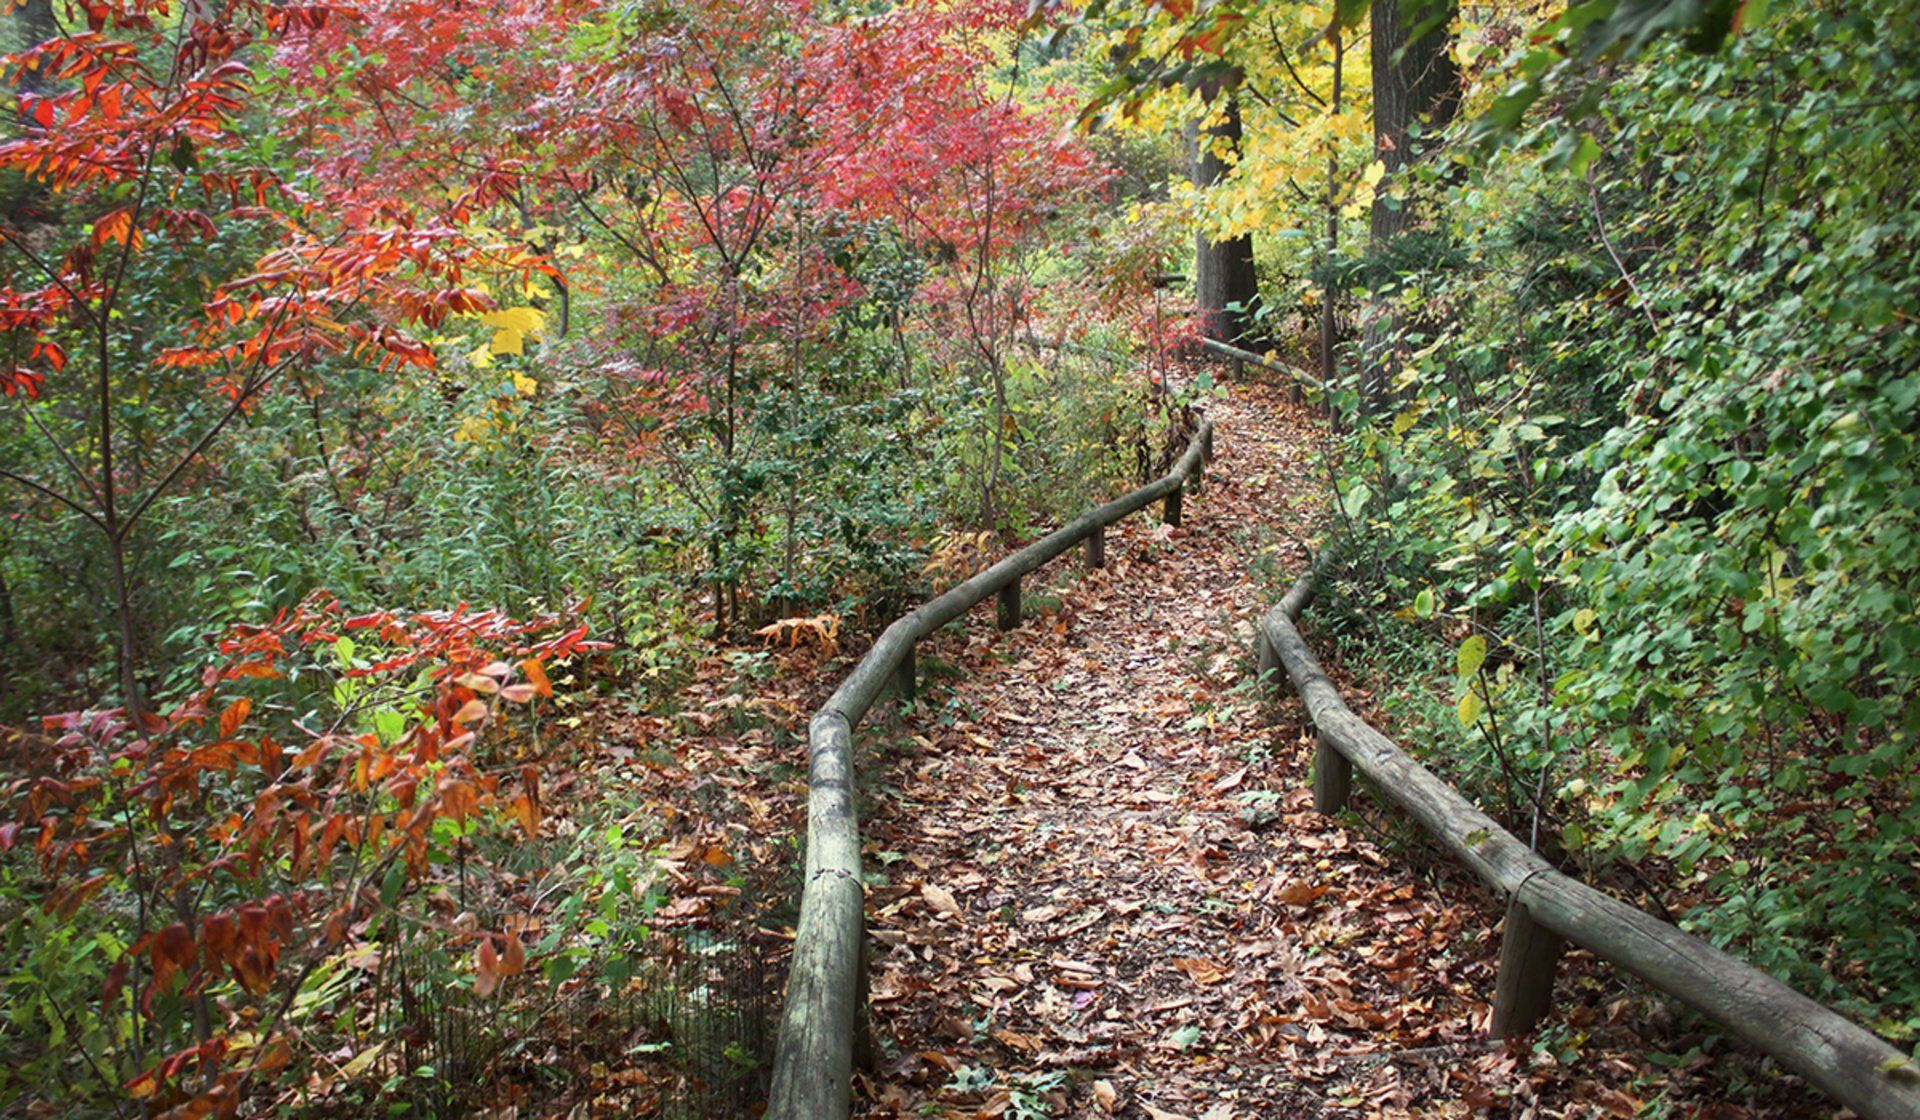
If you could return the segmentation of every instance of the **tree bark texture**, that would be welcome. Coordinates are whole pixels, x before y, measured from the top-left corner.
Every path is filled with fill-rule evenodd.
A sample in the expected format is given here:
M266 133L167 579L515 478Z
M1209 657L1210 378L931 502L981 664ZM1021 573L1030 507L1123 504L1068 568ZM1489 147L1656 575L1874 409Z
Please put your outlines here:
M1195 289L1201 337L1228 343L1240 343L1250 339L1251 312L1258 295L1251 234L1216 242L1204 229L1196 235L1195 266ZM1203 191L1223 180L1232 164L1215 151L1222 144L1237 157L1242 136L1242 124L1237 98L1231 90L1223 90L1214 95L1224 99L1224 120L1207 130L1194 129L1192 183Z
M1416 0L1375 0L1371 10L1371 64L1376 144L1375 158L1386 167L1369 219L1369 252L1378 257L1390 241L1415 226L1418 216L1409 200L1391 206L1385 195L1398 174L1423 154L1410 134L1415 121L1427 122L1423 131L1428 137L1454 119L1460 103L1460 76L1449 49L1457 5L1450 0L1424 4ZM1378 291L1362 325L1362 407L1371 413L1385 408L1398 364L1391 342L1400 325L1389 304L1397 290L1391 284ZM1409 41L1413 25L1437 17L1441 21L1417 40Z

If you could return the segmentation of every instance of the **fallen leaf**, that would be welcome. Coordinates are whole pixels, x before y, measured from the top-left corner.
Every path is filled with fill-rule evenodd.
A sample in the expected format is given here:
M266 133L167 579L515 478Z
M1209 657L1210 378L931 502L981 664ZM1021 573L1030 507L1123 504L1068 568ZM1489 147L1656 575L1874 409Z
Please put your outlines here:
M957 920L963 918L964 913L952 893L944 888L931 884L924 884L921 889L921 897L938 915L953 918Z

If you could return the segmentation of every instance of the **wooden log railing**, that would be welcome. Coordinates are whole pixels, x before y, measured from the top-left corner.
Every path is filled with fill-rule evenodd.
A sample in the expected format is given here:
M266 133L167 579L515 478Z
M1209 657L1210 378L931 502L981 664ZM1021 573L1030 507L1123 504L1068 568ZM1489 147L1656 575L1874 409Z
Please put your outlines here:
M1191 482L1198 486L1211 451L1211 424L1205 419L1169 474L1085 514L892 622L809 723L810 757L806 870L783 1016L776 1048L768 1116L772 1120L841 1120L849 1116L856 1037L865 1042L864 896L854 790L852 730L887 686L911 695L914 685L914 645L989 597L999 596L999 624L1008 628L1020 622L1019 580L1084 540L1089 564L1104 564L1104 528L1156 501L1164 501L1167 520L1178 522L1181 492Z
M1920 1120L1920 1069L1903 1053L1853 1022L1730 954L1564 874L1348 709L1294 625L1312 596L1321 566L1318 562L1261 621L1257 639L1261 676L1283 666L1305 704L1318 736L1314 783L1316 809L1331 813L1344 806L1356 768L1460 861L1508 900L1490 1032L1498 1037L1529 1030L1548 1010L1562 940L1578 945L1687 1003L1869 1120Z
M1321 393L1324 401L1326 385L1322 380L1298 368L1217 340L1203 337L1197 340L1205 350L1229 362L1236 378L1243 375L1245 366L1251 365L1284 375L1292 380L1291 397L1297 404L1304 399L1303 388L1311 388Z

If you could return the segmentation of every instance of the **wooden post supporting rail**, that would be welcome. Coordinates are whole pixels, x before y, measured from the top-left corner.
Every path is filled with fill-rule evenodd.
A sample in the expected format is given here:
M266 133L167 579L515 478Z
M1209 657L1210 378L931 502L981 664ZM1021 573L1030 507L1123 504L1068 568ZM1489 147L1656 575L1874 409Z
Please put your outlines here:
M915 647L909 643L895 672L893 683L896 691L900 696L910 699L917 695L917 669Z
M1091 569L1105 568L1105 543L1104 526L1097 529L1084 540L1084 564Z
M1167 525L1176 528L1180 527L1182 516L1182 489L1176 488L1166 496L1163 514L1163 519Z
M1525 904L1515 898L1508 906L1502 934L1500 957L1489 1032L1496 1039L1531 1031L1551 1010L1554 981L1563 947L1561 938L1535 921Z
M1344 810L1349 803L1352 781L1352 763L1322 737L1317 737L1313 768L1313 785L1314 807L1317 812L1331 816Z
M1019 580L1016 579L999 590L998 595L997 624L1000 630L1010 630L1018 627L1022 619L1022 603Z

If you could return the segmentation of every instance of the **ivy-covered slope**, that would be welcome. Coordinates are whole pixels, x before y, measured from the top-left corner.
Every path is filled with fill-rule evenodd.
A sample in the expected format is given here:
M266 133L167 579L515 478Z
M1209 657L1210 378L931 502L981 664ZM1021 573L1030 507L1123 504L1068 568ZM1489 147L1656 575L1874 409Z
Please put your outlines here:
M1387 583L1404 620L1458 646L1478 634L1493 656L1455 684L1453 725L1490 796L1581 860L1630 867L1692 925L1817 993L1868 1012L1877 1028L1910 1044L1920 1025L1920 815L1915 747L1920 691L1920 337L1920 205L1913 168L1920 151L1920 15L1896 0L1778 10L1709 56L1671 45L1612 71L1569 171L1520 150L1431 172L1435 223L1397 247L1415 356L1402 372L1394 413L1355 436L1341 484L1344 506L1375 547L1360 561Z

